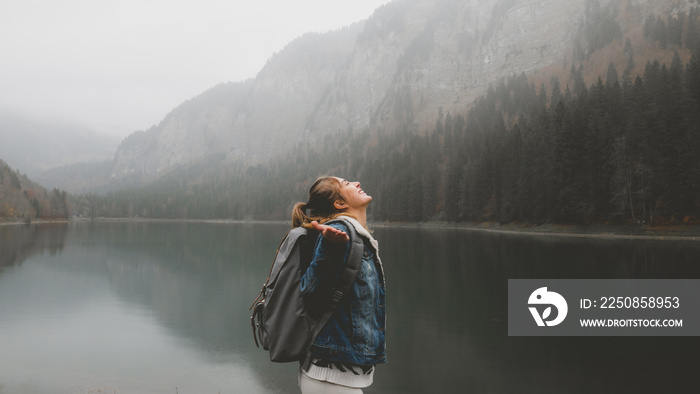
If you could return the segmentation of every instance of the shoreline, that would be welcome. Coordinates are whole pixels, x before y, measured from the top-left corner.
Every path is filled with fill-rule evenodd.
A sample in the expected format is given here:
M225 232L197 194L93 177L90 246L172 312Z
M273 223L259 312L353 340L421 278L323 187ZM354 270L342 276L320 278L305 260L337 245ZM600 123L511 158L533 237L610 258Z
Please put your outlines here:
M391 223L380 222L371 224L375 227L436 228L486 232L503 234L579 238L618 239L643 240L686 241L700 241L700 225L680 225L658 226L634 225L614 225L606 224L584 225L546 224L537 225L526 223L520 223L500 224L492 222L476 223L458 223L436 222L410 223Z
M478 231L503 234L581 238L658 240L669 241L700 241L700 225L669 225L663 226L595 224L591 225L569 224L545 224L517 223L501 224L493 222L473 223L458 223L429 221L427 222L370 222L370 227L379 228L404 228L451 229L465 231ZM65 224L87 222L138 222L189 223L248 224L288 224L289 220L279 221L268 220L264 221L223 219L169 219L147 218L101 218L74 218L66 220L35 220L30 223L20 222L0 222L0 226L36 224Z

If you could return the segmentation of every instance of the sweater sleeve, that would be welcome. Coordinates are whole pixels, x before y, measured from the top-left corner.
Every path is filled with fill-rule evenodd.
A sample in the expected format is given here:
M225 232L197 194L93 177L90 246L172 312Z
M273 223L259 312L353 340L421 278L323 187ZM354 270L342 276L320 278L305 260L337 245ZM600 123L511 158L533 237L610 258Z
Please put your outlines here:
M340 273L345 262L350 244L349 242L344 244L331 242L325 239L322 234L319 234L314 248L313 258L300 282L300 289L303 295L315 293L320 286L331 286ZM347 232L347 228L343 225L339 223L334 223L330 225L342 231Z

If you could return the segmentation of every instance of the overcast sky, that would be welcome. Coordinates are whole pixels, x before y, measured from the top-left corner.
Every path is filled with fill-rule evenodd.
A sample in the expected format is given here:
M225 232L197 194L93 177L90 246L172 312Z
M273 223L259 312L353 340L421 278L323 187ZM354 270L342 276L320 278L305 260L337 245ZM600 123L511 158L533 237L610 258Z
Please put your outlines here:
M74 120L100 131L123 136L137 130L144 130L157 123L172 109L184 101L219 83L253 78L271 56L291 41L307 32L327 32L367 18L381 5L390 0L348 0L342 1L316 0L185 0L0 0L0 108L22 111L40 117Z

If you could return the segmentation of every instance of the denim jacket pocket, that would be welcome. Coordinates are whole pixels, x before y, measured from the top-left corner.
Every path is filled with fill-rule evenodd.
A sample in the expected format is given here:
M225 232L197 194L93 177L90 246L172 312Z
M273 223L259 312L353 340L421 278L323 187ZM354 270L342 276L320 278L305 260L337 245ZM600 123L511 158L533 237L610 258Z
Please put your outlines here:
M357 277L361 280L373 276L375 273L374 260L374 256L371 250L365 245L364 249L361 266L358 272Z

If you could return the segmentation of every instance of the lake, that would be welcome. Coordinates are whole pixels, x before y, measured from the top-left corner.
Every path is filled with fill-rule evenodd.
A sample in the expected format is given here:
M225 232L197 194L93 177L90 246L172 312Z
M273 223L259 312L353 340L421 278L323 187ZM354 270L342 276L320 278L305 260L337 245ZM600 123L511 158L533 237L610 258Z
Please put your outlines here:
M297 393L295 364L274 364L253 342L248 309L268 274L275 250L288 227L280 224L169 222L85 222L0 226L0 393ZM495 233L464 230L379 227L372 229L380 243L387 279L387 335L388 363L377 368L374 384L364 393L599 393L680 392L696 385L696 359L700 351L699 337L509 337L507 333L507 279L550 278L700 278L700 242L581 238Z

